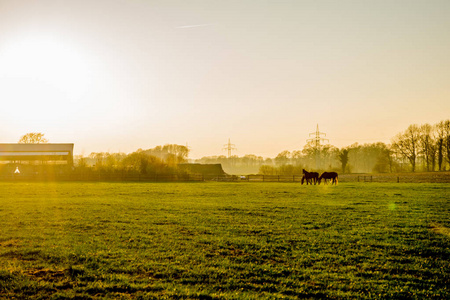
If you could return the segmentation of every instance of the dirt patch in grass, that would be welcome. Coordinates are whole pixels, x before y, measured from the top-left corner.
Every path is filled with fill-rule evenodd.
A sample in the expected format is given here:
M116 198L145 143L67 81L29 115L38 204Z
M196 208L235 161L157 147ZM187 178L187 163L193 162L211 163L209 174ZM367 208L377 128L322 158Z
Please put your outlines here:
M20 244L20 240L16 239L10 239L8 240L0 241L0 247L6 247L4 248L11 247L18 247Z
M34 269L29 269L25 274L29 276L39 280L51 281L52 282L59 281L64 278L65 278L66 274L67 273L63 270L54 270L46 268L38 268Z
M430 223L431 229L434 233L443 235L449 237L450 237L450 228L448 228L438 223Z

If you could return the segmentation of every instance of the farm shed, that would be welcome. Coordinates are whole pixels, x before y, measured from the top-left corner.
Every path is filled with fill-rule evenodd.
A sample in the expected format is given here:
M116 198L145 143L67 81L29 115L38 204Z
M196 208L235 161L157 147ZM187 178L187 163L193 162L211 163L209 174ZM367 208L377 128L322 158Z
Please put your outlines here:
M73 152L74 144L56 143L34 144L12 144L0 143L0 163L4 164L25 166L21 169L30 170L30 165L53 165L64 166L67 168L58 168L61 169L70 170L73 166ZM32 172L36 172L35 167Z
M188 172L192 174L201 174L206 179L211 179L224 176L227 175L224 171L221 164L201 164L195 163L193 164L180 164L179 167Z

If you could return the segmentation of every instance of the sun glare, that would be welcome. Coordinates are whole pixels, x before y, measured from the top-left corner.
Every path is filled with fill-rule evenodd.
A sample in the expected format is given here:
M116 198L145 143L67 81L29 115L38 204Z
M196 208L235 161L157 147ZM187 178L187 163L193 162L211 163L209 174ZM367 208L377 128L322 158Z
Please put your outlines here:
M8 108L14 111L18 109L27 111L31 115L39 115L43 116L54 113L63 106L77 101L85 92L89 84L88 68L86 62L77 50L68 43L48 37L31 37L14 40L0 48L0 93L3 108Z

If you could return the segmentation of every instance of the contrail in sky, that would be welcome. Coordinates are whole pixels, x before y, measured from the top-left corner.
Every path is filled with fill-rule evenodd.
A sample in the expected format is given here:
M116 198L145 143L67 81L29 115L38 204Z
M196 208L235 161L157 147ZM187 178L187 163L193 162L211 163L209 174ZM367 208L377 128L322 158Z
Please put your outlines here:
M199 24L189 25L177 26L176 28L184 29L186 28L190 28L201 27L213 25L215 23L206 23L204 24Z

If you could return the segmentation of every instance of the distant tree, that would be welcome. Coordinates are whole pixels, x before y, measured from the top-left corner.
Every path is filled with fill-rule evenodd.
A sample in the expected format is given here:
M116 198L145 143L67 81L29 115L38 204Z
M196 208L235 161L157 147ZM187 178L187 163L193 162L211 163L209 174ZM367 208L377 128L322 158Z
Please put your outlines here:
M298 168L297 168L290 164L285 164L287 165L282 165L277 168L278 170L278 175L298 175L302 174L301 169L299 172Z
M338 158L341 164L343 174L344 173L345 173L346 168L349 158L349 150L344 148L344 149L341 150L338 155Z
M121 163L127 171L137 172L144 175L147 174L160 174L169 173L174 171L174 169L169 167L166 163L163 162L161 158L151 155L147 154L147 151L141 150L143 149L139 149L134 152L129 154L125 157Z
M107 154L108 153L101 152L95 153L97 152L92 152L89 156L91 159L95 161L95 169L98 171L103 171L104 164Z
M187 146L182 145L170 144L166 144L168 145L164 145L163 150L173 157L175 159L175 163L181 163L186 162L189 152L189 150Z
M264 175L274 175L276 173L276 169L272 166L266 165L262 165L259 170L259 174Z
M438 166L438 170L441 172L444 159L445 145L444 143L446 139L446 136L445 121L441 121L435 125L436 131L436 142L437 154Z
M123 160L126 156L126 154L122 153L105 153L104 160L103 164L106 171L109 172L120 171L118 170L123 169L123 163L122 165Z
M298 150L291 152L291 159L293 164L297 166L303 164L303 156L302 151Z
M419 141L419 153L423 156L423 160L425 165L426 171L434 171L435 167L436 157L436 143L434 139L434 128L429 124L424 124L419 127L420 132Z
M414 173L416 169L416 162L417 154L419 146L420 132L419 126L414 124L409 126L406 131L397 135L393 140L392 145L392 149L401 156L409 161L411 165L412 171Z
M383 173L388 172L392 173L393 168L394 164L394 160L392 154L392 152L388 146L383 143L377 143L380 147L380 151L377 157L376 163L373 168L373 171L379 173Z
M138 149L137 151L130 154L125 158L123 162L127 169L135 171L141 174L146 174L150 159L149 160L150 155L148 155L141 150L143 149Z
M273 165L274 163L274 159L270 158L265 158L263 162L265 165Z
M450 120L446 120L445 122L444 120L444 133L445 137L444 141L446 152L446 158L448 163L450 164Z
M289 151L286 150L279 153L275 159L276 164L280 166L280 165L284 165L289 163L290 157L291 155Z
M188 157L189 151L188 147L181 145L171 144L167 144L163 146L158 146L152 149L144 150L145 154L157 157L171 165L175 165L177 164L186 162Z
M336 168L339 169L340 167L337 158L339 152L338 148L330 144L326 144L321 148L320 155L320 156L322 168L324 168L327 170L331 170Z
M75 158L77 162L77 167L82 169L86 169L88 165L87 162L87 158L86 158L81 155L80 155L76 157Z
M45 138L43 133L27 133L20 138L19 143L26 144L33 144L48 143L48 140Z

